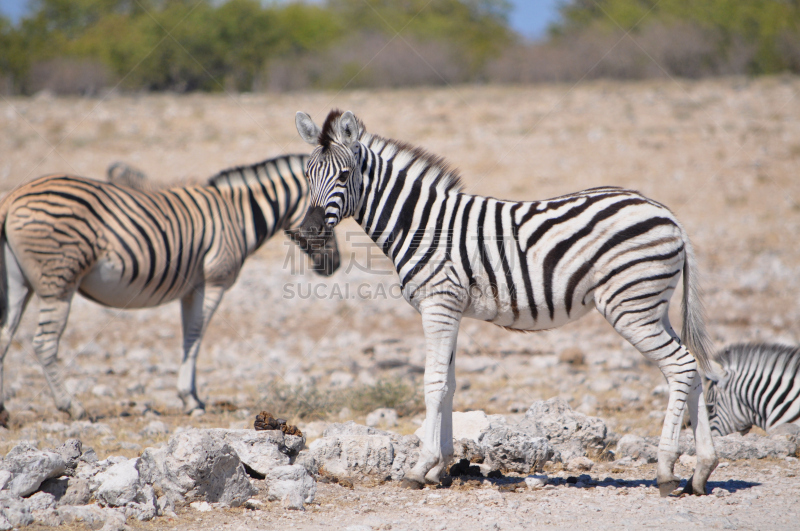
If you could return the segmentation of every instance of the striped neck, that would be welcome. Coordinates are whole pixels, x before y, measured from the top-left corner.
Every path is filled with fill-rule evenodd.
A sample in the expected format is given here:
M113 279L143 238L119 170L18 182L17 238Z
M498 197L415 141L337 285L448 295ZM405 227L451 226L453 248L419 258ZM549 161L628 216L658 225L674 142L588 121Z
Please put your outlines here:
M304 175L304 168L308 157L304 155L288 155L267 160L253 165L233 168L223 171L209 179L208 185L217 189L221 195L234 205L234 213L241 228L248 255L255 251L279 230L298 228L308 207L308 183Z
M361 139L361 155L362 185L360 199L356 212L355 219L376 244L392 259L406 237L421 220L414 220L417 204L445 201L448 196L462 191L458 173L448 166L444 160L421 149L400 142L366 134Z

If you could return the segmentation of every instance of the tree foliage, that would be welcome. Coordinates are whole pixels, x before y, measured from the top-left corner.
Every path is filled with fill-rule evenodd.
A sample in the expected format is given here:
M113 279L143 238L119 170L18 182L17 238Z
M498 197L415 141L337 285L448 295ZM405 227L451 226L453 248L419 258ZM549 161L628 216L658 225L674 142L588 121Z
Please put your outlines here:
M16 28L0 18L0 76L12 79L16 90L24 93L36 90L29 73L34 65L56 59L91 60L102 64L121 88L137 90L252 90L271 62L288 57L323 52L334 46L353 42L353 35L373 33L455 44L476 73L492 55L496 55L513 38L505 20L509 7L507 0L332 0L323 4L298 2L282 3L247 0L36 0L31 13Z
M800 0L572 0L561 5L560 12L562 21L551 29L554 38L569 38L590 28L601 28L609 31L624 30L637 34L653 24L664 24L689 23L697 26L714 38L719 56L731 54L736 47L748 46L754 49L747 66L750 74L774 73L784 70L796 70L794 58L800 38Z
M114 86L124 90L224 91L327 89L477 82L573 81L603 77L634 79L665 75L694 77L735 74L767 74L783 71L800 72L800 0L561 0L559 22L552 26L547 43L527 43L508 27L509 0L328 0L324 1L250 0L32 0L30 13L15 26L0 16L0 92L32 93L44 89L67 93L89 93Z

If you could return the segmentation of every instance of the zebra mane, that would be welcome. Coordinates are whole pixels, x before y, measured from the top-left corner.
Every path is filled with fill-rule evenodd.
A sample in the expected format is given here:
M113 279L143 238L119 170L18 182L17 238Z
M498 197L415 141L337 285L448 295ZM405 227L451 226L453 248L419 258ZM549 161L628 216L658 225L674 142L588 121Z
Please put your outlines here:
M457 169L452 167L444 158L431 153L423 148L411 145L405 142L364 133L361 142L371 147L378 145L394 148L396 154L395 159L401 152L416 162L422 162L428 166L417 180L423 184L440 188L444 191L451 191L458 192L462 191L464 186L460 175ZM373 149L384 153L388 150L384 147L383 149Z
M418 181L433 187L440 187L445 191L461 191L464 186L458 171L450 166L442 157L435 155L420 147L413 146L405 142L386 138L368 133L362 121L356 117L359 130L359 139L364 145L373 146L377 144L393 148L395 154L405 154L416 163L421 162L428 166ZM334 109L328 115L319 134L318 143L325 150L329 148L332 142L341 142L339 135L339 120L344 113L338 109Z
M745 343L743 344L737 344L726 347L722 352L718 354L718 360L727 370L731 370L731 366L738 366L750 359L755 357L759 358L774 357L784 355L800 358L800 348L786 345L759 343Z
M220 171L208 178L205 184L209 186L217 186L226 184L228 178L232 175L242 174L248 170L255 171L259 168L271 164L276 164L280 161L285 160L288 164L291 159L296 158L301 159L308 155L298 154L286 154L263 160L257 163L235 166Z

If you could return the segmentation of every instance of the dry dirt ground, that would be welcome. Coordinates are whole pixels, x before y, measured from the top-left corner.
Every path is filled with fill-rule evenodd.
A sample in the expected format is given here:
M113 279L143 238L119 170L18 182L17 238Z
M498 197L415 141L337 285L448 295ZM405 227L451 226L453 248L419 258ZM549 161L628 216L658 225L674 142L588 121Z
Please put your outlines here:
M50 172L69 172L101 179L109 162L124 160L142 168L159 184L206 177L221 169L289 152L308 152L294 129L294 112L304 109L320 123L331 108L353 109L371 131L423 146L460 168L468 191L505 198L540 199L608 183L634 188L669 206L688 229L698 256L710 328L716 347L752 340L797 344L800 331L800 177L800 78L781 78L508 87L464 87L394 91L272 95L112 96L100 99L38 98L0 100L0 191ZM228 292L205 337L199 361L199 388L210 409L204 417L182 417L175 387L181 340L178 304L138 311L107 309L77 297L59 350L68 387L102 423L77 434L102 457L114 454L133 456L168 437L138 433L156 416L171 426L245 427L264 404L272 386L303 383L324 391L393 380L421 389L422 337L419 317L391 288L395 281L388 262L350 222L339 230L344 265L333 277L324 280L304 270L302 256L279 235L248 261L235 287ZM798 463L794 461L733 462L713 473L711 486L724 496L659 499L653 465L623 469L599 462L584 489L565 484L566 473L552 473L555 485L547 490L516 492L470 486L414 492L401 491L394 485L320 486L316 502L304 513L288 513L266 502L263 510L235 509L201 513L185 508L176 518L128 523L134 528L250 528L495 529L532 527L797 528ZM666 398L657 388L664 378L596 313L576 323L540 334L513 334L484 323L465 321L460 332L455 409L505 414L522 411L535 400L563 395L578 410L602 417L617 434L658 435ZM58 445L67 435L55 423L70 421L56 411L31 347L36 305L33 301L5 360L7 404L12 416L11 430L0 430L0 452L6 452L18 439L38 439L42 447ZM320 416L327 421L352 418L363 423L365 411L344 410ZM402 417L396 431L412 432L423 418L417 413ZM320 431L312 416L291 419L312 437ZM678 303L671 310L673 325L681 323ZM584 364L567 364L559 359L578 356Z

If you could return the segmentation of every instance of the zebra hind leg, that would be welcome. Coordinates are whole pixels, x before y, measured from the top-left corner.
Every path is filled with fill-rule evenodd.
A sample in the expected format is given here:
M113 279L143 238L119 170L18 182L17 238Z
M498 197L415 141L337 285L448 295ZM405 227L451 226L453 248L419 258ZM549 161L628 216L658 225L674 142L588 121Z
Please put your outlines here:
M178 376L178 393L184 404L184 412L188 414L202 414L205 409L205 405L198 397L196 386L196 365L202 339L208 324L223 296L225 289L218 286L203 285L196 288L182 299L182 317L184 350L183 357Z
M5 275L0 276L0 283L2 283L2 293L0 293L0 315L1 322L0 333L0 426L8 428L9 414L4 405L4 359L23 314L32 295L32 291L28 285L12 253L7 252L4 263Z
M86 416L85 410L81 404L66 391L62 379L62 372L57 363L57 357L59 342L66 325L71 303L71 294L68 298L61 300L53 298L40 298L39 321L33 341L34 351L43 368L44 374L53 395L57 409L66 412L74 419L80 419Z
M697 363L687 349L680 344L668 320L667 305L663 304L646 312L629 312L611 321L616 330L646 357L657 364L667 381L669 389L669 399L658 450L658 460L657 479L661 497L667 496L677 489L681 480L674 475L674 466L679 454L679 437L684 411L693 381L697 378ZM695 483L703 486L711 471L702 470L697 476Z
M696 494L701 495L706 494L706 482L717 465L718 461L711 435L710 424L703 391L702 378L697 374L694 379L688 399L688 406L692 428L694 433L696 447L697 461L695 472L692 477L688 480L683 492L689 494Z

